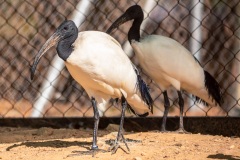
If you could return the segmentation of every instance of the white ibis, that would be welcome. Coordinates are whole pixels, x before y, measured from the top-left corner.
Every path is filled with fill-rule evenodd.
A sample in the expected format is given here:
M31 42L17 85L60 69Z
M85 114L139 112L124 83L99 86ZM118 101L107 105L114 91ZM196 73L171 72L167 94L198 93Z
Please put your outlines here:
M97 144L97 135L99 119L99 110L103 110L107 102L112 98L121 98L122 102L122 108L120 125L117 137L114 144L109 148L114 154L120 146L118 142L123 141L129 151L129 149L123 135L123 124L125 109L128 103L130 108L135 114L145 116L152 110L152 104L153 102L149 93L148 88L128 58L124 53L119 43L109 35L105 33L97 31L89 31L79 32L73 21L65 21L58 27L56 31L47 41L42 47L36 56L33 64L31 68L31 78L32 80L38 63L40 59L48 49L57 44L57 52L60 58L64 60L68 70L74 79L84 88L91 100L94 112L94 121L93 140L92 147L90 152L93 152L93 157L95 151L99 151Z
M183 124L183 113L184 101L182 97L181 91L184 90L194 95L197 101L202 102L207 105L221 105L222 101L222 96L218 82L206 71L203 69L199 63L186 48L176 41L170 38L159 35L149 35L143 38L140 38L140 26L143 20L144 16L142 9L139 5L135 5L128 8L123 15L122 15L111 25L107 31L109 33L116 28L127 21L134 20L132 25L128 33L128 39L133 49L138 60L140 65L146 73L158 85L163 92L164 98L164 105L165 109L162 123L161 128L162 131L166 131L166 120L170 105L167 93L167 89L172 85L177 91L179 99L180 113L180 123L178 132L185 132Z

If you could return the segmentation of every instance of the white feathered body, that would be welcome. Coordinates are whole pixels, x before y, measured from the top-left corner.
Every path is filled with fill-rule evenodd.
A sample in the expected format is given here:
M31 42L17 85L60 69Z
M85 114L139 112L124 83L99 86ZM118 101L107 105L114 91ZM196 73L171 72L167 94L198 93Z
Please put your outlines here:
M94 97L98 103L98 108L100 112L100 117L106 109L105 105L110 98L121 98L122 94L123 94L127 101L135 111L138 114L143 114L149 111L147 104L142 100L139 93L138 93L136 84L137 82L137 76L134 70L131 62L123 51L119 43L113 38L107 34L102 32L94 31L87 31L83 32L79 32L78 37L73 45L74 50L68 58L65 63L67 68L72 76L86 91L90 98Z
M197 96L205 101L210 105L214 105L215 104L209 96L205 86L204 70L200 65L194 58L191 53L178 42L170 38L158 35L150 35L140 40L140 42L134 41L133 40L131 44L138 59L140 64L143 69L158 85L162 91L166 90L168 87L173 86L178 90L182 89Z

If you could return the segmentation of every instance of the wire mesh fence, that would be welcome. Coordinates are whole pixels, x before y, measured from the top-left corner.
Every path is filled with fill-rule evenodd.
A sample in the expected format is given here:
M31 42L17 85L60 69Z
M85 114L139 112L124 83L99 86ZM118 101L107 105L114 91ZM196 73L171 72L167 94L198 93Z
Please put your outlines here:
M240 4L239 0L226 1L227 0L161 0L157 1L153 0L139 0L121 1L113 0L103 1L101 0L97 1L91 0L87 9L87 14L80 11L85 20L80 24L79 31L90 30L96 30L105 32L110 25L130 6L136 4L141 5L144 11L144 22L141 29L143 37L149 34L158 34L173 38L189 49L192 53L200 62L204 69L210 72L220 84L223 93L224 103L221 107L216 107L212 106L208 107L195 103L191 95L184 93L185 105L185 116L240 116ZM65 68L57 71L57 78L50 82L46 75L49 71L49 66L53 66L52 61L56 53L55 49L51 49L41 60L41 64L38 67L35 79L31 82L30 77L30 67L37 52L58 26L66 19L70 19L74 11L79 10L76 6L82 2L77 0L46 0L42 1L38 0L0 0L0 108L0 114L2 118L13 117L31 117L35 107L35 103L39 98L44 96L42 90L47 89L41 84L48 82L53 90L51 96L45 97L46 101L43 105L43 109L39 112L41 117L92 117L93 111L89 99L83 88L74 80ZM163 103L163 96L160 89L157 86L142 70L141 74L150 87L151 94L154 100L154 114L149 116L162 116L164 108ZM128 29L131 23L127 23L111 34L126 48L130 48L127 39L127 35ZM179 110L176 90L172 88L169 91L171 107L169 116L179 116ZM111 102L105 111L103 116L120 116L120 109L118 104ZM131 59L138 67L141 70L137 60L131 50L126 51ZM133 115L127 112L127 116L133 116Z

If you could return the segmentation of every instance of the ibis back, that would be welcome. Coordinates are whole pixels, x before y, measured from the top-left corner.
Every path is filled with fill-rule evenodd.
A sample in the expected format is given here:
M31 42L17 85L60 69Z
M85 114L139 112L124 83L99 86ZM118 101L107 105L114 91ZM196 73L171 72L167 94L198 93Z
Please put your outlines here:
M141 66L145 71L159 86L162 90L166 90L168 87L173 86L178 90L182 89L187 91L200 98L209 104L214 105L215 103L209 95L206 87L205 80L205 76L204 72L205 72L199 63L188 50L176 41L170 38L158 35L149 35L138 42L133 40L131 44L133 48Z

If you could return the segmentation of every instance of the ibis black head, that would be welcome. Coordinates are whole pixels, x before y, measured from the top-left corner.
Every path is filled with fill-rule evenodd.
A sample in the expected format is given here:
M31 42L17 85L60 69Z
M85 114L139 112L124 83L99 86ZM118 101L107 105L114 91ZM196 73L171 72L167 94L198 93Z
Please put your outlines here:
M106 32L106 33L110 34L113 30L122 24L126 22L135 19L133 20L137 20L141 21L140 24L143 20L144 15L141 7L142 6L136 5L134 5L130 7L125 11L125 13L118 18L109 28Z
M58 55L65 61L70 54L72 50L72 45L76 39L78 35L78 30L74 22L70 20L67 21L64 21L57 29L54 33L46 42L42 47L36 56L33 64L31 68L31 79L33 79L36 68L38 63L40 59L46 52L48 50L53 46L56 44L58 44L57 49Z

